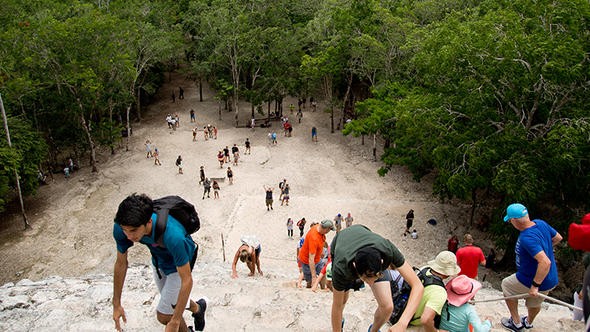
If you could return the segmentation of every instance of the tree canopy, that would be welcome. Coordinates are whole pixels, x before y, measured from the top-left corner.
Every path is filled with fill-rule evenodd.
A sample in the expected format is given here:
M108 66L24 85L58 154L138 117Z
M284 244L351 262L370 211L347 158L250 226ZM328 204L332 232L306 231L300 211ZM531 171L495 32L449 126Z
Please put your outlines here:
M333 118L333 131L343 127L343 133L357 136L378 135L384 142L382 175L395 165L407 166L417 181L429 174L435 175L433 194L442 199L459 199L472 204L474 210L484 200L501 206L514 201L552 213L565 222L590 206L587 194L590 185L588 92L589 84L590 3L583 0L462 0L290 0L205 0L157 1L87 0L31 1L1 0L0 29L0 88L16 138L13 150L0 141L0 198L4 199L13 184L7 169L17 166L22 173L27 194L35 191L37 170L59 165L67 155L89 156L91 169L96 170L95 149L106 146L114 153L133 108L132 119L141 120L142 100L154 93L162 82L162 74L178 64L200 84L205 81L219 88L218 97L234 112L237 126L240 97L252 104L251 112L264 103L280 105L287 95L323 99Z

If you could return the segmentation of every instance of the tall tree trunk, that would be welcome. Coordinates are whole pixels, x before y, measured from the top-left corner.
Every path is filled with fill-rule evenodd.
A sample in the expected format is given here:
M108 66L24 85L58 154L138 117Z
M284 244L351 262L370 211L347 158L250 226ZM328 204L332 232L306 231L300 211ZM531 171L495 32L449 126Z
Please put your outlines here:
M91 156L91 163L92 171L93 173L99 171L97 170L96 161L96 147L86 120L85 119L83 114L80 114L80 122L84 131L86 134L88 141L90 149ZM82 108L82 105L79 106Z
M347 88L343 101L341 117L340 121L341 125L342 126L339 127L343 129L345 122L345 113L348 100L351 88L353 76L351 72L350 74L347 81Z
M202 77L203 76L199 75L199 101L202 102L203 100L203 90Z
M136 97L136 114L138 118L138 122L139 120L141 123L142 118L141 117L141 88L137 88ZM129 119L129 111L128 109L127 115L128 121ZM129 131L128 133L128 137L130 135Z
M125 147L125 151L129 151L129 141L131 133L130 120L130 111L132 106L133 105L129 104L126 110L126 132Z

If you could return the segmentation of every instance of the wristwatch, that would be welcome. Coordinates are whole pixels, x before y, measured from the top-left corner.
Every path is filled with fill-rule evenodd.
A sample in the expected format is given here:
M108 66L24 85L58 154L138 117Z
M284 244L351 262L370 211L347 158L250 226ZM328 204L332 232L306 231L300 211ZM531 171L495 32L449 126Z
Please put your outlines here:
M540 287L541 284L538 283L533 280L532 281L532 286L537 287L537 288Z

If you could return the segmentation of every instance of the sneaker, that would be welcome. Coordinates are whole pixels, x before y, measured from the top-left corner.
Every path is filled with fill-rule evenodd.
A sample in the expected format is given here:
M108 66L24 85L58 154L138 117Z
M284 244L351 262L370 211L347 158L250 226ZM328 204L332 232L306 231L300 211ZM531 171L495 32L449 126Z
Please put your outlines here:
M519 327L516 326L511 317L507 318L502 318L501 321L502 325L505 329L510 331L519 332L523 330L524 328L523 324Z
M521 316L521 322L523 326L527 329L532 329L534 327L533 324L529 323L528 321L528 317L526 316Z
M206 299L205 298L201 298L196 302L199 307L199 311L195 313L191 314L194 319L195 331L203 331L205 327L205 314L207 307Z

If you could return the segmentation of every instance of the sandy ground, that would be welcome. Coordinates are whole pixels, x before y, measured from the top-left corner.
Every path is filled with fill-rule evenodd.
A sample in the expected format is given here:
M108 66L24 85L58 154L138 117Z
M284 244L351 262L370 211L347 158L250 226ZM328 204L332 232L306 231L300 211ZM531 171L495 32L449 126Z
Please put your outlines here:
M430 181L414 182L406 170L397 167L384 177L379 177L376 172L382 163L373 161L370 139L362 146L360 138L344 137L338 132L331 134L329 130L329 115L323 112L321 103L316 113L306 110L301 124L296 123L295 115L288 114L294 125L293 137L283 137L279 122L274 122L271 129L234 128L234 114L223 111L219 120L218 105L211 91L205 89L204 102L198 102L198 90L193 82L184 80L180 75L173 75L173 83L165 85L159 93L162 98L150 106L142 122L134 125L134 134L130 140L130 152L120 148L113 157L104 150L99 156L99 173L92 174L87 166L76 172L67 180L58 174L53 183L40 189L39 194L25 201L32 229L23 231L19 213L10 214L1 223L0 284L25 278L37 280L53 275L71 277L111 272L115 256L115 247L112 238L112 221L119 202L132 192L145 193L154 198L175 193L194 203L201 218L202 228L194 237L202 249L194 274L207 276L196 280L194 289L214 299L214 303L228 307L250 306L254 317L261 316L255 305L246 302L260 300L264 303L276 301L277 293L270 287L255 288L261 283L290 288L297 276L295 257L296 241L288 239L285 222L290 217L296 221L303 217L310 221L332 220L337 213L351 213L355 223L363 224L395 243L412 265L421 266L445 248L449 230L468 231L467 206L455 204L442 204L432 198ZM221 182L220 199L202 198L203 187L198 184L198 168L203 165L208 177L225 177L227 165L221 169L216 159L217 150L237 143L241 152L239 166L230 165L234 171L234 185L229 185L227 180ZM264 277L248 278L245 265L238 266L240 278L230 282L231 261L243 234L255 234L261 240L263 251L261 258ZM209 123L219 128L218 139L205 141L200 130L196 143L192 141L192 127L201 127ZM405 213L414 208L416 217L414 225L420 235L416 241L402 235L405 225ZM280 206L277 184L284 178L288 179L291 189L289 206ZM144 143L149 138L160 151L161 166L155 166L152 158L146 158ZM130 263L147 263L150 255L142 245L130 251ZM275 187L274 211L266 211L263 185ZM175 131L169 130L164 119L168 112L180 114L180 127ZM216 278L232 284L231 298L222 290L208 293L206 289L215 289ZM185 88L185 100L170 101L171 89ZM250 117L250 105L243 102L240 123L245 124ZM266 137L270 130L278 133L278 145L270 146ZM184 162L184 174L179 174L174 162L178 155L182 155ZM247 137L252 143L252 153L245 156L243 143ZM311 126L318 127L319 143L311 142ZM189 111L192 107L196 113L196 125L189 122ZM323 294L323 304L329 316L329 294ZM425 222L431 218L438 219L438 225L432 226ZM235 319L231 312L219 319ZM235 294L243 293L248 288L247 296L241 298ZM296 103L295 99L286 99L284 108L291 102ZM303 298L310 297L308 293L300 293ZM214 276L203 271L216 271ZM328 234L329 242L334 234Z

